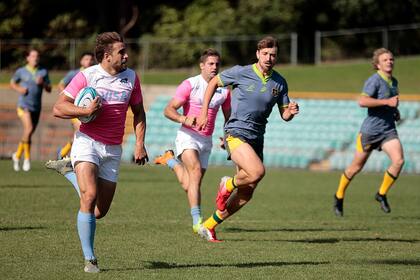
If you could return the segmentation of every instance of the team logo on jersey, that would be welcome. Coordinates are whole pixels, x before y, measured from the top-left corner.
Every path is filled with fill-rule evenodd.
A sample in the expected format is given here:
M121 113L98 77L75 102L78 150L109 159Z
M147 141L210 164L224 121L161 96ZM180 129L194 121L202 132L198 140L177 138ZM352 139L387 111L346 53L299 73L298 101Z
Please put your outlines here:
M255 84L253 84L249 85L246 89L246 91L251 92L255 91Z
M128 83L128 78L124 78L120 80L120 83Z
M273 88L272 90L272 94L275 98L276 97L279 95L279 90L275 88Z

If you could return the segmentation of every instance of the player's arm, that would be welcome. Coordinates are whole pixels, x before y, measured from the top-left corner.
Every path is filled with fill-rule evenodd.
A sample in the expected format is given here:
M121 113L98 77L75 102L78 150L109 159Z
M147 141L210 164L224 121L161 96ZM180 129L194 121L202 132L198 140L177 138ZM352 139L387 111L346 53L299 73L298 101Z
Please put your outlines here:
M170 101L167 105L164 110L164 113L165 117L175 122L177 122L185 125L190 127L194 125L196 121L194 117L190 117L183 115L178 112L178 109L183 106L185 102L182 101L175 98L174 98L170 100Z
M88 107L84 108L73 105L74 100L65 94L61 93L53 107L53 115L59 118L68 119L80 117L87 117L95 113L101 106L100 98L96 97Z
M63 92L65 88L65 84L64 83L60 81L61 82L57 85L58 89L58 93L59 93Z
M228 120L229 120L231 113L231 107L227 108L222 108L222 110L224 117L224 123L225 125Z
M133 125L135 133L136 139L134 155L134 159L137 164L144 165L148 161L148 157L146 149L144 143L145 143L146 123L146 117L144 109L143 102L141 102L135 105L131 105L131 109L134 115L133 120Z
M40 86L44 89L49 93L51 92L52 88L50 80L48 74L48 72L44 72L45 75L41 75L37 76L35 80L36 84Z
M25 95L26 94L28 90L27 88L22 86L14 80L12 79L10 82L10 84L11 88L21 94L21 95Z
M44 87L45 90L49 93L51 93L52 89L52 87L50 83L44 83L43 87Z
M287 106L281 107L279 106L280 115L283 120L288 121L292 120L295 115L299 113L299 107L297 103L293 101L291 101Z
M197 119L197 123L196 125L200 131L201 130L204 129L207 124L207 117L209 104L217 88L217 87L222 86L221 82L217 74L216 76L212 78L208 84L203 99L203 101L201 110L200 115Z
M374 107L387 106L395 108L398 107L399 99L398 95L387 99L378 99L371 97L367 94L363 94L359 97L358 102L359 106L362 107L370 108Z
M230 99L229 100L229 106L222 106L222 110L224 117L224 126L226 123L229 119L231 114ZM225 149L224 139L223 137L219 137L220 142L219 145L220 148Z

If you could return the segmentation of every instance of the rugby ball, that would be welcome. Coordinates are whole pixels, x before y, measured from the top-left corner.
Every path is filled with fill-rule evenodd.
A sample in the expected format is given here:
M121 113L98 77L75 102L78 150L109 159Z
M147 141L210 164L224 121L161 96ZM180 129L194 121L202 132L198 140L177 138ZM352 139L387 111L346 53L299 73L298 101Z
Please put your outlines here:
M77 95L74 101L74 105L84 108L88 107L91 103L98 95L95 89L91 87L86 87L82 89L81 89ZM94 120L96 118L96 114L92 114L92 115L85 117L78 117L79 120L83 123L87 123Z

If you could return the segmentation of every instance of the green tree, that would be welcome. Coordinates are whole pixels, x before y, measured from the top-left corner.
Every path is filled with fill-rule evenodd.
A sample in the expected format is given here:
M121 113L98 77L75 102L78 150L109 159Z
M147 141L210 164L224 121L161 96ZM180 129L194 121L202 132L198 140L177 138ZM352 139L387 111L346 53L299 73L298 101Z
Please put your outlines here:
M206 42L186 42L191 38L230 35L235 32L235 22L234 11L227 0L197 0L192 3L183 10L179 10L165 5L161 7L162 15L159 21L154 25L152 38L172 38L177 40L166 41L150 49L156 51L150 52L152 61L150 63L153 68L157 66L164 67L170 66L177 67L182 67L196 65L199 56L204 48L213 47L217 47L215 41L211 38ZM177 42L178 39L182 39Z

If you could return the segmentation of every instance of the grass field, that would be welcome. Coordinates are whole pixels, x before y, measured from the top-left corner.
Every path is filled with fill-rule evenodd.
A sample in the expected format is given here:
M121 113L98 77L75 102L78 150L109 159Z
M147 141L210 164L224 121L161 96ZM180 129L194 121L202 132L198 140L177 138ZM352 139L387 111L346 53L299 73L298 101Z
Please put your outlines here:
M99 276L86 275L82 270L83 260L75 226L78 202L76 193L63 177L45 170L40 163L34 163L33 171L26 173L14 173L9 161L0 161L0 172L2 179L0 185L0 279L338 279L420 279L420 209L419 176L402 175L389 197L393 212L389 215L382 213L373 197L381 178L382 174L360 174L352 183L348 191L345 206L345 217L337 218L332 214L331 204L339 173L314 173L306 171L269 169L252 202L218 228L218 236L226 241L216 244L207 242L192 234L189 213L185 195L176 183L172 174L165 167L123 165L115 199L108 216L97 222L96 251L102 271ZM232 173L232 168L210 168L203 182L203 206L206 217L212 212L219 177Z
M318 66L311 65L287 66L280 66L276 68L288 81L290 91L341 92L359 93L362 89L364 81L373 73L369 60L364 61L356 61L343 63L325 64ZM420 93L420 66L420 56L397 58L394 74L399 79L400 90L401 94L405 94ZM142 73L141 78L142 82L146 84L176 85L189 76L194 75L199 71L198 66L196 69L180 71L159 71L153 70ZM65 73L63 72L51 72L50 77L54 84L58 83ZM8 83L12 74L9 72L1 72L0 77L0 83Z

